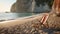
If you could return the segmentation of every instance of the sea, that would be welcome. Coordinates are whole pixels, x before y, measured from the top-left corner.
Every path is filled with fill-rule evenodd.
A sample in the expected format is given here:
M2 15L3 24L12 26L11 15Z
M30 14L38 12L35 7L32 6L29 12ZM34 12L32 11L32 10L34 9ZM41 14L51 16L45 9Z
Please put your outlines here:
M31 16L37 14L35 13L0 13L0 21L12 20L23 17L26 17Z

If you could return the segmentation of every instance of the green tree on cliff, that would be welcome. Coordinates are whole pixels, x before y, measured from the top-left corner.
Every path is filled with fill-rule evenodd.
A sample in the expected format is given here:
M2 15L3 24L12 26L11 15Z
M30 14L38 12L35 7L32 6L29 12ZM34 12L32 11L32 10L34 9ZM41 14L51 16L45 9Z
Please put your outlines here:
M39 6L40 4L44 5L44 3L47 3L49 6L51 8L54 0L34 0L36 1L36 5Z

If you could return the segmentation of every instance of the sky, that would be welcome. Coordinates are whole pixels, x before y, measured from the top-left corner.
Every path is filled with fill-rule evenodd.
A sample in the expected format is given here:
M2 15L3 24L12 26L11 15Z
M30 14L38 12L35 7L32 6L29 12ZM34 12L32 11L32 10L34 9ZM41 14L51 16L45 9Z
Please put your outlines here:
M11 7L14 2L16 2L16 0L0 0L0 12L4 12L8 11L9 12Z

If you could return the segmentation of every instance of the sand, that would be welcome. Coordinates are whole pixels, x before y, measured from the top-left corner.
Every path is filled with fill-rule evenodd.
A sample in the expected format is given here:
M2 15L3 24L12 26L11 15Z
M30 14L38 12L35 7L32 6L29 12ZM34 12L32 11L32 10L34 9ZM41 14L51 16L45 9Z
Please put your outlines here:
M39 19L41 19L43 15L42 15L38 14L40 15L35 15L28 17L20 18L13 20L6 21L0 22L0 27L6 27L13 26L18 24L22 24L27 22L31 22L33 19L33 21L37 19L41 20Z
M44 14L40 15L41 14L30 17L25 18L27 17L24 18L20 18L13 20L0 22L0 34L60 34L60 31L56 31L51 29L42 28L40 24L38 28L32 26L32 24L39 23L40 23L40 21L42 17Z

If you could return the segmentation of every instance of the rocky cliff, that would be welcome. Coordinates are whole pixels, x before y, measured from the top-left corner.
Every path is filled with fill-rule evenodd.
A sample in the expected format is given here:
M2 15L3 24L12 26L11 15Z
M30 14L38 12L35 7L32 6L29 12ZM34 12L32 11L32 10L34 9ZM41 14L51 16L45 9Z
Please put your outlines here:
M16 3L13 4L11 8L11 12L30 12L28 13L33 12L43 12L43 11L45 12L48 11L46 12L50 11L50 7L51 5L48 5L51 3L52 4L51 1L53 0L17 0Z
M11 7L11 12L16 12L16 3L14 3Z
M16 3L13 4L11 8L11 12L31 12L32 10L31 11L32 5L32 0L17 0Z

